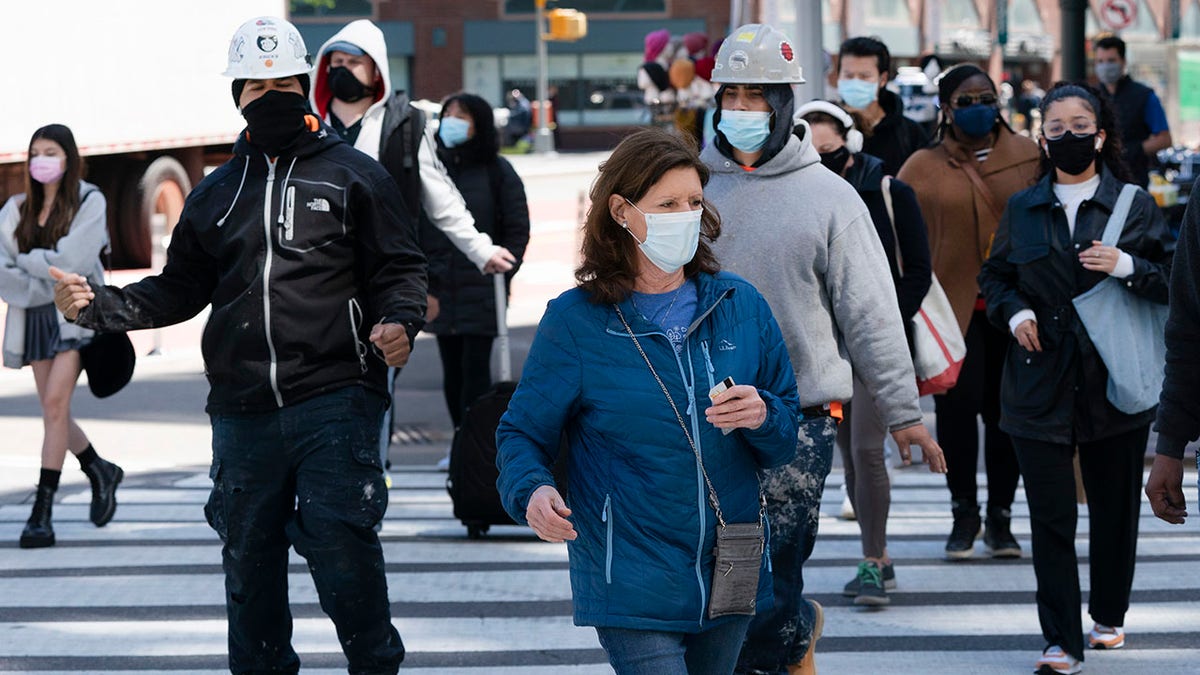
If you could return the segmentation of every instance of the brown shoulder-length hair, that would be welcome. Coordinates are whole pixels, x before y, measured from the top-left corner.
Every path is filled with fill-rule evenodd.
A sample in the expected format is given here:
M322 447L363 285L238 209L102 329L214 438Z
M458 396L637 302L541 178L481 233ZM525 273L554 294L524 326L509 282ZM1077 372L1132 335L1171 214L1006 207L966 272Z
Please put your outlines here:
M83 163L72 133L69 128L61 124L50 124L36 130L30 140L26 163L25 182L25 200L20 207L16 237L19 251L27 252L36 248L53 249L60 238L68 232L80 205L80 182L84 171ZM28 168L34 142L43 138L57 143L64 150L66 165L45 226L39 226L37 220L46 200L44 186L31 178Z
M576 281L589 295L592 302L606 304L621 302L631 294L636 280L639 254L636 240L611 217L609 197L615 195L637 202L669 171L679 168L692 168L698 173L702 187L709 181L709 171L691 144L660 129L650 128L635 132L624 139L601 166L590 190L591 204L583 227L582 262L575 272ZM684 267L685 276L690 279L701 272L715 273L721 269L710 245L720 235L720 217L715 207L706 199L703 203L704 212L701 221L701 235L696 254Z

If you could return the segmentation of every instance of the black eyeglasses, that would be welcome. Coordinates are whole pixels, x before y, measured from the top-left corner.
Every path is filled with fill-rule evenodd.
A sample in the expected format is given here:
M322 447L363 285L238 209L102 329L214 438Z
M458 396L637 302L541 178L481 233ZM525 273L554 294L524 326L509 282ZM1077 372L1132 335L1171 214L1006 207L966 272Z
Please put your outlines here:
M995 105L998 101L996 94L989 92L978 94L966 94L958 96L954 99L955 108L965 108L977 103L984 105Z

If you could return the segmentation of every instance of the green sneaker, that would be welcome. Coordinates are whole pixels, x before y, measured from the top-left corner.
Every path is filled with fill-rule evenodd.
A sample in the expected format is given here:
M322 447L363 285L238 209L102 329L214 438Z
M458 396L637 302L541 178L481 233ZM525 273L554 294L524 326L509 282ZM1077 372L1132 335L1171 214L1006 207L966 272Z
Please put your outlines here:
M885 590L894 590L897 586L894 567L893 563L889 562L882 565L882 574L883 586ZM860 579L856 572L856 576L844 586L842 595L846 597L854 597L858 596L860 587Z
M882 571L874 562L864 561L859 564L857 578L859 589L854 601L855 605L874 606L883 606L890 603L884 584Z

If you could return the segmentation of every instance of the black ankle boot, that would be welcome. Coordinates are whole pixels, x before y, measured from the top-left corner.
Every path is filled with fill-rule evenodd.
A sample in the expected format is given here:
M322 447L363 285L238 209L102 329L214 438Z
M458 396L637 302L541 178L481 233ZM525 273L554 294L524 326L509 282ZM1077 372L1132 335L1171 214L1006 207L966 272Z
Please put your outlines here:
M96 458L89 466L81 468L89 479L92 489L92 498L90 512L90 520L98 527L105 526L113 517L117 504L115 498L116 487L123 480L124 472L120 467L101 458Z
M945 556L951 560L960 560L972 557L974 552L974 543L981 530L981 520L977 503L973 502L956 502L952 502L953 522L952 530L945 546Z
M20 548L36 548L49 547L55 545L55 536L51 522L51 515L55 489L47 486L39 486L31 515L21 535L19 542Z
M1001 508L993 508L988 506L985 524L984 543L991 551L992 558L1019 558L1021 554L1021 547L1011 532L1011 510Z

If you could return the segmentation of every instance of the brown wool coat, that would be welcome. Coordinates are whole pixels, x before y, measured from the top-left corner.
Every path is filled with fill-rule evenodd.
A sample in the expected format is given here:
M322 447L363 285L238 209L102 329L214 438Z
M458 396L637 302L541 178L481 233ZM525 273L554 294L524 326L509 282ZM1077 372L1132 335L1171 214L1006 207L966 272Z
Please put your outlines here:
M997 228L1000 212L992 210L963 167L964 163L973 166L988 189L996 209L1003 210L1010 196L1036 183L1040 150L1034 141L1014 133L1001 123L992 152L984 162L977 162L974 155L948 133L939 145L917 151L903 165L897 177L911 186L916 193L927 226L933 270L948 296L961 329L965 334L971 318L979 291L977 277L988 254L992 238Z

